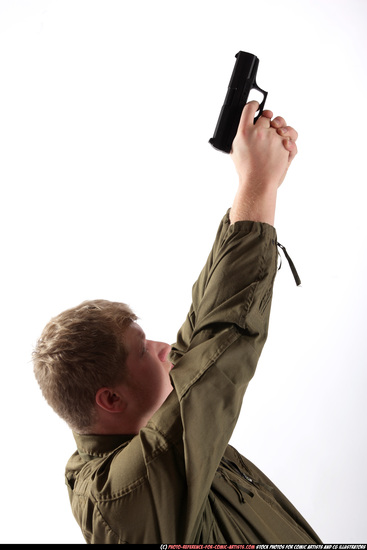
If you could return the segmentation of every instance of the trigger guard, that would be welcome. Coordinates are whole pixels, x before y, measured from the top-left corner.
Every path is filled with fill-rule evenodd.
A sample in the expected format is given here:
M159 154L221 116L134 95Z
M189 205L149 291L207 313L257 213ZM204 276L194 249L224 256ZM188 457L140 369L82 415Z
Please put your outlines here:
M260 88L255 82L252 88L257 90L263 94L263 99L259 106L259 111L258 115L254 118L254 125L258 119L262 114L265 104L265 103L268 93Z

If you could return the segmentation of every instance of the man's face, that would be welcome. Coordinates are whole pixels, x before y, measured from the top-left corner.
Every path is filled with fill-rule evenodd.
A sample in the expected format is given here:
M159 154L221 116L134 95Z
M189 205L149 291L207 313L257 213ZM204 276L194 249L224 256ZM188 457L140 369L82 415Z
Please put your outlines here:
M160 407L173 389L170 380L169 373L173 366L168 360L168 356L171 349L170 345L161 342L151 341L146 339L144 332L137 323L133 323L124 333L124 339L125 347L128 353L126 362L127 374L127 378L124 384L128 389L131 410L137 417L141 419L141 426L145 425L147 422Z

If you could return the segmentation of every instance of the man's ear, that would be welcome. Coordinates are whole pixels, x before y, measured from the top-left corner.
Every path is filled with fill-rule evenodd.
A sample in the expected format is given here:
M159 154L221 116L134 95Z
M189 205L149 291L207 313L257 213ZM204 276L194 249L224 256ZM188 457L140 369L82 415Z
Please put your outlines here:
M127 404L123 394L119 391L112 388L101 388L97 391L95 400L97 405L106 411L112 413L119 413L124 411Z

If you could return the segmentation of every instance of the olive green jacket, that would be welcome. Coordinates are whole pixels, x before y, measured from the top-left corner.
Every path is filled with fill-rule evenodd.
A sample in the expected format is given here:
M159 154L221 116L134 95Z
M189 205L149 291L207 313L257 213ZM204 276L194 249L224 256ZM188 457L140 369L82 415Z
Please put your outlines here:
M74 435L78 450L69 460L66 470L66 481L73 513L88 543L292 543L321 542L300 514L261 472L228 444L239 415L245 390L254 372L267 335L273 284L277 268L277 246L275 229L269 225L256 222L240 222L230 225L228 211L220 225L211 253L193 289L192 307L172 349L171 359L175 366L170 373L174 389L162 406L138 435Z

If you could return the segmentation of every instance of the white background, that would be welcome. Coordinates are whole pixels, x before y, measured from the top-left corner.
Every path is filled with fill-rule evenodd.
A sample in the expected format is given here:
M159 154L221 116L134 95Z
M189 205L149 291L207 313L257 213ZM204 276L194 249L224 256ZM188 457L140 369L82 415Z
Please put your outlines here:
M267 106L299 131L299 153L279 194L276 222L279 241L286 246L302 278L302 287L297 289L285 259L276 282L269 338L255 377L248 390L232 443L273 480L327 543L367 542L366 501L367 478L366 419L366 241L366 99L367 7L365 0L228 0L224 1L0 0L0 22L1 348L2 370L1 425L1 490L3 506L0 543L76 543L84 541L70 510L63 476L65 463L76 447L69 429L44 402L32 373L31 351L43 327L53 315L86 299L101 298L129 302L149 338L173 342L190 304L191 287L209 252L220 219L230 205L238 182L230 157L213 149L207 141L212 136L237 53L241 49L259 56L258 85L269 92Z

